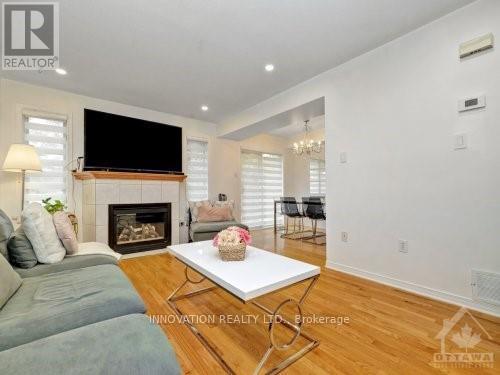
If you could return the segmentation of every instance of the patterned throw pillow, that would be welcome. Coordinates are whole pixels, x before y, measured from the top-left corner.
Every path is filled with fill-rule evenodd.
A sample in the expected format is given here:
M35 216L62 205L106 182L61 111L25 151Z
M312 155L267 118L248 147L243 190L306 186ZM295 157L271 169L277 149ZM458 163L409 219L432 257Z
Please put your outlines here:
M199 213L198 211L199 207L203 206L207 206L211 207L212 206L211 201L207 200L203 200L201 201L192 201L188 202L190 211L191 213L191 221L193 222L197 222Z

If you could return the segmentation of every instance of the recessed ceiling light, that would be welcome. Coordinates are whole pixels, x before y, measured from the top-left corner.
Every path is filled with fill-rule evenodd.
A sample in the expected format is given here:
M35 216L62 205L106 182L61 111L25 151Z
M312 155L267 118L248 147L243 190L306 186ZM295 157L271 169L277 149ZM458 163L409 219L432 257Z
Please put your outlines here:
M61 68L57 68L56 70L55 68L56 73L60 74L61 75L66 75L67 73L67 71Z
M268 72L270 72L274 70L274 65L272 64L269 64L265 65L265 70Z
M203 111L208 111L209 108L207 107L209 106L203 105L201 107L202 112Z

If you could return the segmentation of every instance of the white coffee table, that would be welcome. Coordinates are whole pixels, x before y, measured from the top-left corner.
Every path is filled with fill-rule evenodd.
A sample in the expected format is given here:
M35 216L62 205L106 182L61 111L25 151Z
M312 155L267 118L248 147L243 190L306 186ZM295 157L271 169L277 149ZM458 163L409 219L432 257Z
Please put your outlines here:
M299 315L303 316L302 307L308 294L320 276L320 268L316 266L253 247L247 247L246 259L242 261L224 262L219 257L217 248L213 247L210 240L167 247L169 251L176 259L185 264L185 280L167 299L168 303L227 372L231 374L235 373L219 354L212 345L180 310L175 303L177 300L194 296L212 290L218 286L244 303L251 303L264 311L270 316L269 322L269 345L253 374L259 374L273 350L284 350L290 348L296 341L299 335L310 342L265 373L270 374L276 374L294 362L319 345L319 341L302 332L302 325L303 319L298 319L299 323L287 321L280 314L281 309L286 305L295 305ZM257 298L299 283L308 283L303 294L298 300L289 298L280 303L275 309L270 309L254 300ZM288 343L282 344L278 343L274 336L274 327L277 322L296 332L294 336ZM198 284L206 279L217 285L199 289L195 291L179 295L178 292L187 284ZM187 274L189 267L202 275L201 279L195 280Z

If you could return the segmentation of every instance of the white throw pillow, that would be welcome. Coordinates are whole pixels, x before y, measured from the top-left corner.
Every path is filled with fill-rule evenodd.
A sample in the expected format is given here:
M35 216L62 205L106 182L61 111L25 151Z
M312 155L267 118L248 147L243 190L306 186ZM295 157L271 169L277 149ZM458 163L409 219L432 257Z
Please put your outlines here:
M24 210L22 214L22 226L25 233L32 245L36 256L40 263L55 263L59 262L64 258L66 251L57 234L51 215L38 203L31 203Z

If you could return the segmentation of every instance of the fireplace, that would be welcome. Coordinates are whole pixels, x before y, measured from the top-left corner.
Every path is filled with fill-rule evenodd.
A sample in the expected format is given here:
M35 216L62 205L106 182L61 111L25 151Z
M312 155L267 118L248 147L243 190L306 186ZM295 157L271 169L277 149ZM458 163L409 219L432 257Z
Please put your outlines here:
M108 238L109 246L117 252L124 254L148 250L161 249L171 244L171 203L155 203L153 204L111 204L108 209L109 213L108 217L109 223L109 234Z

